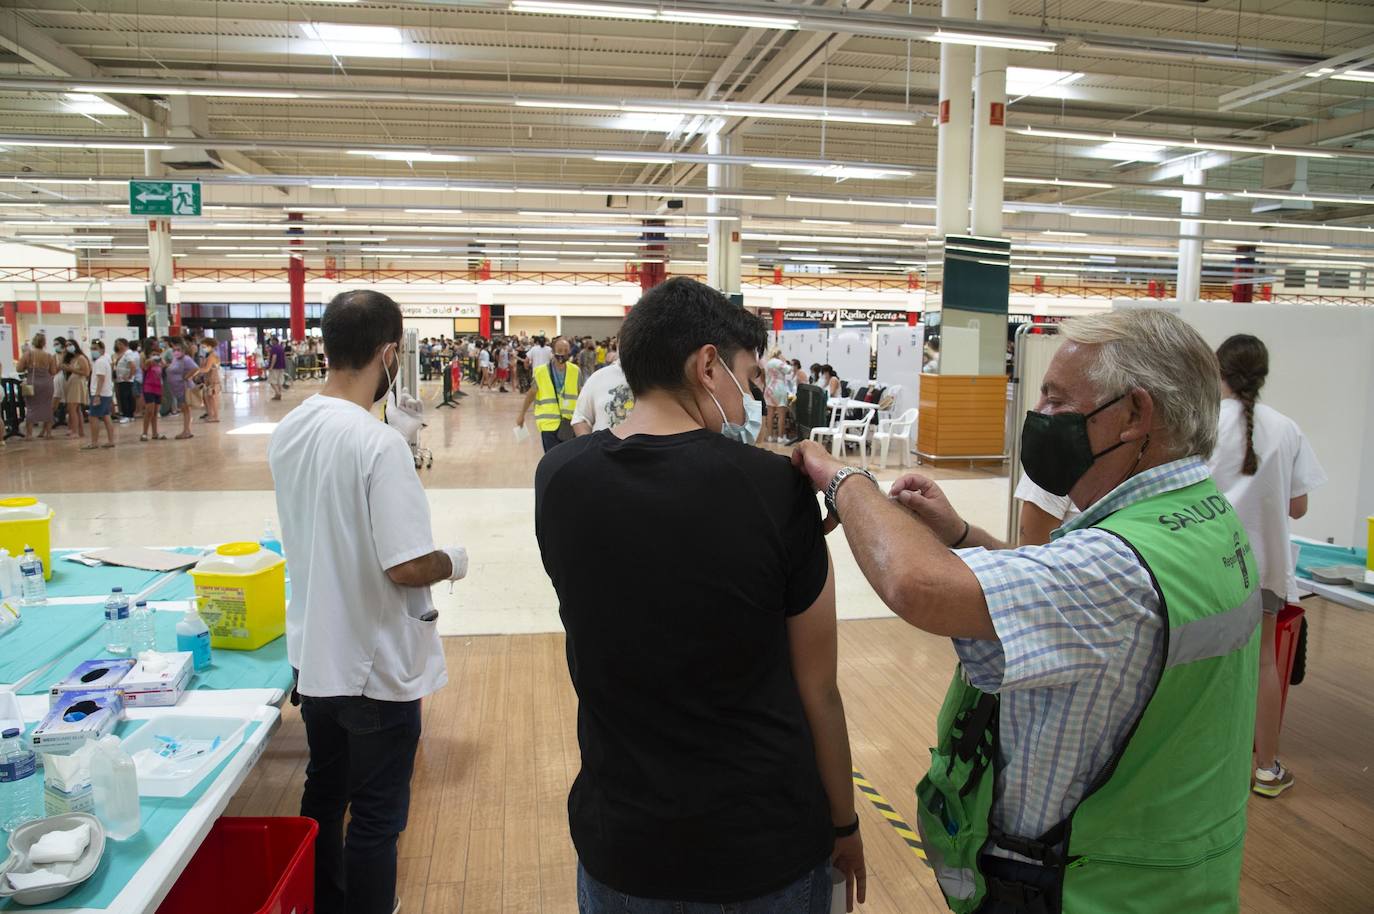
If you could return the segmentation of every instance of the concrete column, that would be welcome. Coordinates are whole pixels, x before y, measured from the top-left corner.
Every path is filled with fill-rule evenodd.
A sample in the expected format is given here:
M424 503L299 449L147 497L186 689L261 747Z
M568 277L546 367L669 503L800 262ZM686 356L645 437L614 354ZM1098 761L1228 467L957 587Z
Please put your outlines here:
M999 48L977 47L974 86L974 105L972 165L972 234L988 237L1001 237L1003 222L1005 142L1007 50ZM1008 0L977 0L977 17L979 21L1006 22L1008 13Z
M1177 273L1176 299L1181 302L1196 301L1200 298L1202 245L1201 238L1202 225L1195 221L1185 220L1180 223L1179 257ZM1204 209L1204 193L1188 191L1181 195L1182 216L1202 216ZM1201 168L1191 167L1183 174L1183 184L1188 185L1202 185L1205 173Z
M940 80L937 119L938 124L936 214L937 237L967 232L969 225L968 215L970 182L970 131L974 51L972 47L944 43L940 49ZM963 19L974 19L975 0L942 0L942 16Z
M708 221L707 284L728 296L742 294L742 260L741 221L737 218ZM739 165L721 165L712 163L707 167L707 185L709 189L721 189L736 186L740 170ZM732 155L736 144L732 136L722 136L713 132L708 136L707 147L710 155ZM739 216L739 210L735 202L710 199L707 203L707 215Z
M149 285L163 287L164 293L154 295L149 289L145 297L148 307L145 315L149 334L156 335L166 333L179 322L174 316L169 305L174 297L171 290L173 278L173 263L170 218L150 218L147 223L148 229L149 263ZM159 150L144 150L144 171L146 177L162 177L165 173ZM166 136L166 127L145 120L142 125L144 137L159 138Z

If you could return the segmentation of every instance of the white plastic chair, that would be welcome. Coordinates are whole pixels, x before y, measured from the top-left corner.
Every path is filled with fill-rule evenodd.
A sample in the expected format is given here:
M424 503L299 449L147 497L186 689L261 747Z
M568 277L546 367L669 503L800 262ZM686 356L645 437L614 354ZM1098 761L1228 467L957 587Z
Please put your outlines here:
M905 467L910 465L910 454L913 444L912 438L919 411L915 408L910 408L898 418L880 420L878 429L873 433L874 444L880 454L880 467L887 468L889 449L894 440L902 442L900 454L900 466Z
M825 427L813 427L809 438L820 443L824 437L830 439L830 447L832 454L836 452L836 442L839 432L840 420L848 401L841 398L833 398L828 401L828 406L830 413L829 425Z
M839 426L838 433L834 437L834 443L832 449L833 456L841 459L846 443L857 443L860 447L860 451L864 466L868 467L868 436L875 413L873 409L864 409L862 418L854 420L842 420Z

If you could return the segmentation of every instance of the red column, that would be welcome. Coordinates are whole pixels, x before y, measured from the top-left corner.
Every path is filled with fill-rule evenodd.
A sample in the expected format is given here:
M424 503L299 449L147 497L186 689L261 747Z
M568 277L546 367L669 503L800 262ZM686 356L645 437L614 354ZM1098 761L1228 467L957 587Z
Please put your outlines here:
M1251 280L1255 274L1255 254L1256 248L1252 246L1242 246L1236 248L1236 258L1233 269L1232 301L1240 303L1252 302L1254 298L1254 284Z
M646 256L660 255L666 257L666 235L653 229L664 227L664 220L644 220L645 231L642 238L645 243L644 252ZM665 280L667 276L666 262L648 262L641 265L639 276L641 290L647 292Z
M774 332L781 332L784 328L784 321L785 313L783 309L777 308L772 309L772 328Z
M490 338L491 334L491 304L481 304L479 318L479 335L484 338Z
M290 331L293 342L299 343L305 341L305 268L303 254L291 254L288 261L288 278L290 294ZM300 246L303 240L299 228L289 228L288 232L292 235L290 243L292 247ZM303 223L302 213L288 213L288 221L292 223Z
M908 311L907 314L907 325L913 327L919 323L920 316L920 312Z
M773 271L773 284L777 285L781 285L783 281L783 271L781 266L774 266Z

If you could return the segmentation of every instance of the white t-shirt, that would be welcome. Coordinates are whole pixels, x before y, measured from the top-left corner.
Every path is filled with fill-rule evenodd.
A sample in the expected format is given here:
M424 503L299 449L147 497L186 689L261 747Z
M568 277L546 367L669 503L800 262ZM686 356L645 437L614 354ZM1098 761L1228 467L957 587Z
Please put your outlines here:
M386 576L386 570L434 551L429 504L414 468L412 454L401 434L353 402L315 394L289 413L272 435L268 455L274 482L283 543L292 585L286 623L288 659L299 672L299 693L315 697L362 696L388 701L411 701L435 692L448 681L437 625L419 618L433 608L429 588L400 587Z
M126 349L124 353L120 356L115 364L116 380L123 382L134 381L138 371L139 360L132 349Z
M552 361L554 355L553 350L550 346L545 345L543 346L535 346L528 351L528 356L532 364L532 370L548 364Z
M108 355L103 354L92 361L92 372L90 380L90 388L92 396L99 397L113 396L113 368Z
M1245 452L1245 420L1241 402L1228 397L1221 402L1217 445L1208 464L1216 484L1234 507L1249 536L1260 569L1261 589L1290 602L1298 599L1291 561L1289 500L1308 494L1328 480L1307 438L1293 420L1261 403L1255 406L1253 444L1259 461L1256 474L1248 477L1240 472Z
M491 356L489 350L485 349L480 349L478 357L479 365L483 367L489 367L491 364Z
M609 364L591 375L579 393L572 420L574 424L581 422L591 425L593 432L615 427L626 418L633 407L633 396L622 369L618 364Z
M1014 493L1016 499L1033 504L1052 516L1061 519L1061 524L1067 522L1081 513L1068 496L1055 496L1034 483L1029 477L1023 473Z

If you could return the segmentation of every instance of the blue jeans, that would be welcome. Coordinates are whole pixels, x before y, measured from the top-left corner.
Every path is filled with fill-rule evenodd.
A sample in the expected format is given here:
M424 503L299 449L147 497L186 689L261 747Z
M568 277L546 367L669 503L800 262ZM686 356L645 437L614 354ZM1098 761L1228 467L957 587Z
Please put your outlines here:
M396 897L397 841L407 822L411 776L421 730L420 702L384 702L363 697L301 697L301 714L305 725L309 754L300 814L320 823L316 847L315 892L317 914L391 914ZM351 810L346 842L343 833L345 810Z
M789 885L773 893L755 899L724 903L705 903L639 898L619 892L597 881L579 863L577 878L577 897L579 914L828 914L830 907L831 880L828 860Z

